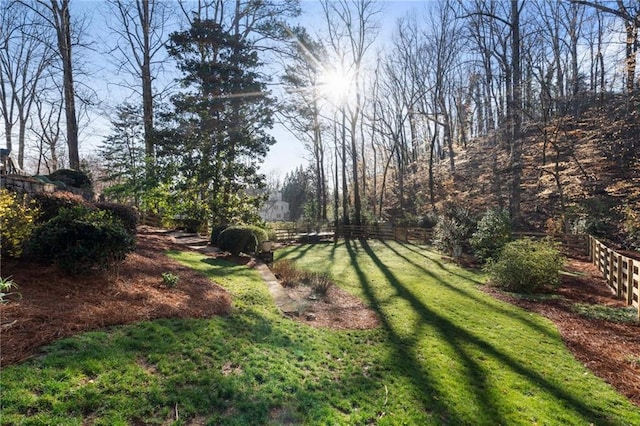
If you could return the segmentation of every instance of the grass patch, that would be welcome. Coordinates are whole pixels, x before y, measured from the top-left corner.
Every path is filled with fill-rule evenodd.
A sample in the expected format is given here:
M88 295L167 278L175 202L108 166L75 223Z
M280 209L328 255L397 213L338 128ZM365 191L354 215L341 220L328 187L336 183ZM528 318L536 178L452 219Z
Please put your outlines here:
M173 252L171 256L222 284L235 298L231 317L205 320L160 320L89 333L56 342L41 357L2 370L2 424L182 424L267 425L294 424L419 424L423 425L566 424L640 424L640 410L587 370L567 352L554 326L545 319L488 297L476 288L486 277L440 261L438 255L415 245L375 242L341 242L334 244L297 246L278 252L278 257L290 259L309 272L328 272L333 281L377 310L383 322L377 330L339 331L312 328L282 317L277 311L264 284L253 270L193 253Z
M611 307L603 305L593 304L587 304L577 303L572 306L573 310L579 314L588 318L608 321L620 323L631 323L637 321L637 310L634 306L626 307Z

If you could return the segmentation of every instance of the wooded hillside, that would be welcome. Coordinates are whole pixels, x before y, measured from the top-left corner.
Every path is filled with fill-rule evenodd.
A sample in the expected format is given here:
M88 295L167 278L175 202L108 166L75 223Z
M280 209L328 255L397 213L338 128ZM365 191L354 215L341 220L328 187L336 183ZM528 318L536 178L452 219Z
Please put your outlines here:
M640 129L637 105L625 98L612 96L606 99L585 103L578 115L568 114L546 123L532 122L525 124L522 163L522 227L544 231L560 230L564 218L568 231L583 231L586 226L592 232L617 232L608 236L614 239L621 237L625 208L638 210L640 203L640 157L638 153ZM449 164L440 164L437 169L438 201L453 199L479 212L491 207L508 207L508 189L512 179L508 150L498 135L476 139L458 150L455 159L455 173L450 173Z

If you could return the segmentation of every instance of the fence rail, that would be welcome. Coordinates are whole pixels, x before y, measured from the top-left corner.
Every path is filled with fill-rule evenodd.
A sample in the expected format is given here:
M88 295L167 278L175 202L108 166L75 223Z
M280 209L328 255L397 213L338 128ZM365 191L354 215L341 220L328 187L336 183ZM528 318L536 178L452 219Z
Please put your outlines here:
M394 240L404 242L411 242L423 244L430 244L432 240L432 231L428 229L413 227L396 227L391 224L371 225L340 225L336 228L328 224L305 224L277 223L273 225L275 234L278 241L288 241L307 238L312 235L321 235L322 237L337 238L345 237L348 238L365 238L387 240Z
M634 306L638 311L638 318L640 321L640 260L636 260L615 251L593 237L589 236L590 258L592 262L602 274L610 288L614 291L619 299L624 299L628 306Z

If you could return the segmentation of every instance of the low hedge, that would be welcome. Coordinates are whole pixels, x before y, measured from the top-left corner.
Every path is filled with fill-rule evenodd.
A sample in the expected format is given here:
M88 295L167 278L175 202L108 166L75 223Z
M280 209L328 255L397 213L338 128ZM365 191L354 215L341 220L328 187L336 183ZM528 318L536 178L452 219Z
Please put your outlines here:
M124 227L120 221L114 218L107 211L93 210L84 206L78 206L70 209L63 208L56 217L38 226L33 233L28 246L29 255L44 263L54 263L63 271L71 275L84 272L94 267L98 267L105 270L117 265L131 252L135 249L135 239Z
M131 235L135 235L138 222L138 214L134 208L123 204L108 202L100 202L95 204L99 210L103 210L111 213L113 217L119 219L122 223L124 227Z
M218 245L220 249L231 252L234 255L239 255L241 252L247 254L253 254L257 252L261 243L268 240L268 235L267 231L257 226L249 225L244 225L240 226L232 226L228 227L221 232L218 239Z

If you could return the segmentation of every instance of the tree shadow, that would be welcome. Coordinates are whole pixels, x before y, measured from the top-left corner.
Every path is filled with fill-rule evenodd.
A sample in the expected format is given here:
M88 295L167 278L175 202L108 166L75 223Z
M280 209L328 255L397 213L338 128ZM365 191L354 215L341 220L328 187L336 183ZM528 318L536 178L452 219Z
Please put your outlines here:
M526 326L536 329L539 332L551 337L550 332L539 324L522 314L517 313L512 310L508 310L487 302L487 300L480 298L469 291L457 286L453 286L440 276L432 272L423 265L417 263L401 253L387 242L382 242L387 248L397 256L421 271L435 280L441 285L452 291L472 300L489 308L511 317L515 317ZM482 286L482 283L476 280L470 279L466 277L440 265L440 268L447 273ZM438 262L427 257L428 261L438 264ZM401 243L397 243L400 245L405 246Z
M430 309L406 287L375 253L367 241L361 240L358 245L353 241L348 241L346 245L347 251L352 260L352 264L369 303L377 312L381 320L381 324L389 335L398 357L402 359L410 378L418 389L423 390L427 410L434 409L450 424L466 423L463 419L449 407L446 401L448 397L434 387L432 378L415 354L415 344L402 337L390 320L390 313L384 311L383 305L376 297L365 272L357 261L356 252L359 245L396 291L397 295L407 302L418 316L423 324L429 324L441 335L455 351L467 375L467 390L482 408L485 419L490 419L491 424L506 424L505 420L499 412L499 406L489 398L489 394L486 390L489 385L486 381L484 370L471 354L471 347L495 359L512 370L516 374L538 386L557 399L565 401L567 406L586 417L600 421L606 421L606 417L539 373L526 367L516 360L470 332Z

